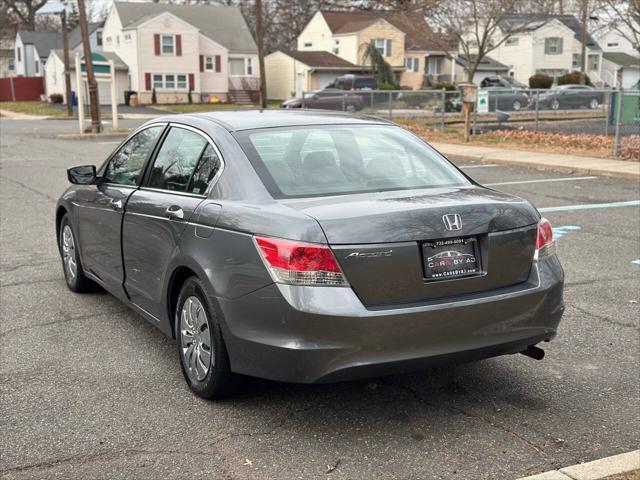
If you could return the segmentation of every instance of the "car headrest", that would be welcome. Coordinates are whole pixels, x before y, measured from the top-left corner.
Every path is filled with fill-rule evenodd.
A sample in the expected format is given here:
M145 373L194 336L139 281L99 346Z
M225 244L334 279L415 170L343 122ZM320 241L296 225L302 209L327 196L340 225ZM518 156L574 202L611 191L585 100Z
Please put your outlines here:
M333 152L329 151L314 151L316 152L311 152L305 155L303 162L303 168L307 171L313 171L322 169L333 168L337 168L337 163Z
M378 155L367 162L365 169L369 177L376 178L396 178L405 176L405 171L403 166L398 162L390 161L389 155Z

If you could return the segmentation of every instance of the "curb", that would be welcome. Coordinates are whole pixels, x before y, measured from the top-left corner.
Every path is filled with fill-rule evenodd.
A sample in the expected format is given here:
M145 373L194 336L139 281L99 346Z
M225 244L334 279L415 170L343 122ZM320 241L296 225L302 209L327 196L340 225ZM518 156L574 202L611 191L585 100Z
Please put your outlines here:
M572 167L560 165L542 164L535 161L519 160L508 160L500 158L493 158L480 155L473 155L453 153L449 154L443 148L440 152L448 158L463 161L497 164L523 167L528 168L534 168L541 170L553 171L562 173L584 175L595 175L636 180L640 179L640 164L630 161L630 165L638 164L638 172L621 172L605 169Z
M610 476L628 472L640 469L640 450L636 450L630 452L603 458L595 461L579 464L554 470L531 476L519 478L518 480L598 480L605 479Z

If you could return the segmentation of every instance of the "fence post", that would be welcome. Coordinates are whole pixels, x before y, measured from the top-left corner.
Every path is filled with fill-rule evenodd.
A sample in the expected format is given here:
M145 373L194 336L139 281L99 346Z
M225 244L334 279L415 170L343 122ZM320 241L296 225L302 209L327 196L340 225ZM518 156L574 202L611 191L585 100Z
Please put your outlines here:
M374 112L374 90L371 90L370 96L371 98L371 102L370 100L371 106L371 114L375 113Z
M611 97L610 92L603 92L603 107L605 119L605 136L608 137L609 133L609 122L610 118L609 117L610 113Z
M389 109L389 120L393 119L392 118L392 91L389 91L388 105Z
M539 98L540 90L538 89L536 90L535 109L535 126L534 131L538 132L539 118Z
M617 104L615 130L614 151L614 156L618 157L620 154L620 142L621 144L620 132L622 117L622 106L623 100L624 90L621 86L618 92Z
M12 101L15 102L16 100L15 92L14 79L13 77L9 77L10 81L10 86Z
M440 128L441 132L444 132L445 122L446 102L446 89L442 87L442 99L441 124Z
M342 111L344 112L346 109L346 93L343 93L342 100Z
M302 108L305 109L306 109L306 92L304 91L302 91Z

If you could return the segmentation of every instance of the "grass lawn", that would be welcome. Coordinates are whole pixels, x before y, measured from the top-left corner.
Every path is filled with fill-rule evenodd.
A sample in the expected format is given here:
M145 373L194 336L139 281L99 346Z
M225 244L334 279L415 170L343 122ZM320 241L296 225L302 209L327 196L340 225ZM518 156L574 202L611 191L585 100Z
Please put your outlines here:
M32 101L27 102L0 102L0 109L12 111L13 112L31 115L46 116L54 116L59 117L65 115L65 110L53 107L46 102Z
M151 105L147 105L148 107L175 113L191 113L224 110L232 110L251 109L260 108L256 105L239 105L227 103L194 103L190 104L173 104ZM271 101L268 104L267 108L279 108L280 103Z

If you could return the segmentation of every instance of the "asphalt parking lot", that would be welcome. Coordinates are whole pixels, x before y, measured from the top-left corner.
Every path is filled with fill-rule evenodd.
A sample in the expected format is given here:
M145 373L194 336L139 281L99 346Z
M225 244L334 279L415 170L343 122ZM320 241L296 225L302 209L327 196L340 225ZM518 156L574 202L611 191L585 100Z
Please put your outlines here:
M638 182L610 178L586 177L511 167L463 164L467 173L479 181L532 200L554 224L566 277L566 312L556 340L544 346L548 356L541 362L517 355L403 375L329 385L293 385L250 379L237 397L213 404L194 397L186 387L172 342L107 293L76 295L67 290L57 252L54 230L54 203L67 184L65 169L76 164L100 163L115 146L114 141L55 140L55 133L73 130L66 121L26 121L1 119L0 124L0 315L0 472L5 479L47 478L84 479L92 478L289 479L305 478L510 479L637 449L640 442L639 360L640 280L640 215ZM122 122L126 127L141 122ZM597 204L599 208L578 207Z

